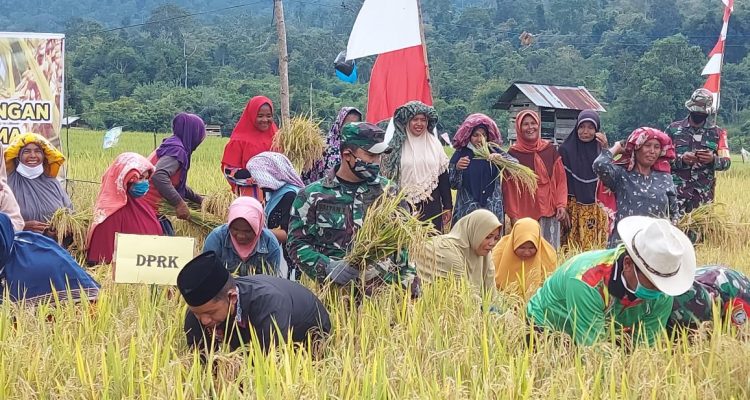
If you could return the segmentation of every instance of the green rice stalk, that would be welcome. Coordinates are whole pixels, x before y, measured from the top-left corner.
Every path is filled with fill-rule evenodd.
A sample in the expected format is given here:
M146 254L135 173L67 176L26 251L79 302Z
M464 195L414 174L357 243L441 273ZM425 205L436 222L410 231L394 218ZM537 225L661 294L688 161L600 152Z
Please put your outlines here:
M421 221L410 212L405 206L405 196L403 192L394 195L386 188L385 192L369 207L362 225L354 237L351 248L345 260L356 268L362 270L395 254L400 254L404 249L412 253L420 251L423 243L428 237L436 233L432 223Z
M198 229L198 231L203 233L202 237L217 227L224 224L225 220L211 213L202 211L191 205L189 206L190 214L190 219L184 222L189 224ZM170 203L162 202L159 208L159 213L163 215L174 216L176 215L176 210Z
M319 121L313 120L311 116L305 115L292 117L288 125L282 126L274 137L272 144L272 149L286 155L292 163L296 170L301 173L310 170L315 162L322 158L326 143L324 134L320 127Z
M504 177L508 177L518 182L518 191L525 190L534 195L538 187L537 176L533 170L519 163L510 161L502 157L494 157L491 161L490 158L493 149L498 150L501 148L498 144L485 141L482 141L481 145L474 150L475 158L487 160L496 166L499 170L499 178L501 181Z

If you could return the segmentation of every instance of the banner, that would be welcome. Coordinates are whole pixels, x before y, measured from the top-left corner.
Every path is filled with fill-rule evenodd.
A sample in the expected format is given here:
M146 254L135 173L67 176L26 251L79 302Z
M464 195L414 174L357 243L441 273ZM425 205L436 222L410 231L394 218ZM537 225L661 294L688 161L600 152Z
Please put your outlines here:
M30 132L38 133L50 140L60 150L60 135L64 97L64 34L18 33L0 33L0 143L6 145L17 135Z
M128 234L117 233L115 238L114 279L115 283L138 283L168 285L176 285L177 276L186 263L194 257L195 238Z

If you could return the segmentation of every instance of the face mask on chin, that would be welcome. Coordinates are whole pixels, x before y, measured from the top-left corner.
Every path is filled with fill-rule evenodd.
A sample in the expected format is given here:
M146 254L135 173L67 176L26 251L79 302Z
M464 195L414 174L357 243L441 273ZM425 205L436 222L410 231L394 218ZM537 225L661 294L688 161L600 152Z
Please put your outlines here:
M640 283L637 272L635 272L635 275L637 283L635 290L629 289L627 281L623 275L623 285L627 291L633 294L640 299L649 301L653 300L657 300L663 296L663 292L656 290L647 288Z
M44 171L44 167L42 163L34 167L29 167L22 163L18 163L16 170L20 175L28 179L34 179L40 177Z

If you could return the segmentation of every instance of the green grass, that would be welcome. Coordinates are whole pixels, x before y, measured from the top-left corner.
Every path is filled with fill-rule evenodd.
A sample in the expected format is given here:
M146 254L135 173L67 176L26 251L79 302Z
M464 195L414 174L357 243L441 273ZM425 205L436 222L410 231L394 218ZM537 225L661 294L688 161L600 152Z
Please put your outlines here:
M656 399L689 398L712 399L746 398L750 397L750 344L745 340L748 332L706 334L627 352L609 342L586 348L574 348L562 334L541 339L531 351L523 344L527 329L519 311L523 306L517 298L500 296L492 300L503 313L484 313L465 282L445 281L426 288L421 300L408 301L401 292L390 291L375 299L366 300L360 309L354 309L332 296L325 296L335 330L320 359L287 345L264 357L252 346L248 355L217 353L209 358L218 366L214 369L201 367L196 354L187 349L181 332L185 306L174 289L112 284L109 266L92 271L104 286L98 303L88 306L63 305L29 310L4 302L0 308L0 398L138 399L255 398L280 399L425 399L566 398ZM152 135L125 133L116 149L101 151L102 132L70 131L70 178L98 181L107 164L121 151L135 151L147 156L153 149ZM226 187L218 165L226 139L209 138L194 155L189 182L197 191L210 192ZM745 189L750 181L750 168L739 163L719 179L719 201L728 204L731 220L750 223L750 196ZM743 271L750 272L750 235L744 232L730 242L705 244L698 249L699 263L726 262ZM78 183L72 185L74 203L79 207L90 207L96 195L97 185Z

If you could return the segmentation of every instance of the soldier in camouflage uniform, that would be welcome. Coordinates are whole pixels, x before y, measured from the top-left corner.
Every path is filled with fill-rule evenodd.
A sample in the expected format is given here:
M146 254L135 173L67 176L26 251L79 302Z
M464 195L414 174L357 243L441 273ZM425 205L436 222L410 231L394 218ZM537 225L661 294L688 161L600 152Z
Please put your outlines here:
M676 328L689 328L694 329L702 322L714 322L714 309L721 312L719 320L723 323L727 317L732 324L739 327L745 325L750 311L750 280L740 272L721 266L712 265L697 269L692 288L683 294L674 298L673 309L667 325L670 331Z
M725 130L706 120L712 111L713 100L712 93L705 89L697 89L685 104L690 113L687 118L674 122L666 129L666 133L670 136L676 149L677 157L671 163L673 178L677 191L678 202L680 210L680 215L684 215L703 204L710 203L714 200L716 176L714 171L724 171L729 169L731 163Z
M288 252L296 266L319 283L330 281L339 285L346 285L361 278L359 274L364 273L365 294L370 295L374 289L383 284L398 284L411 290L413 298L419 295L420 287L415 268L408 263L408 253L399 254L398 259L385 260L361 272L343 260L357 231L362 225L367 208L387 189L395 191L395 185L379 174L380 155L388 150L383 129L368 123L350 123L343 128L340 149L342 162L328 173L324 178L309 185L298 193L292 207L289 227Z

